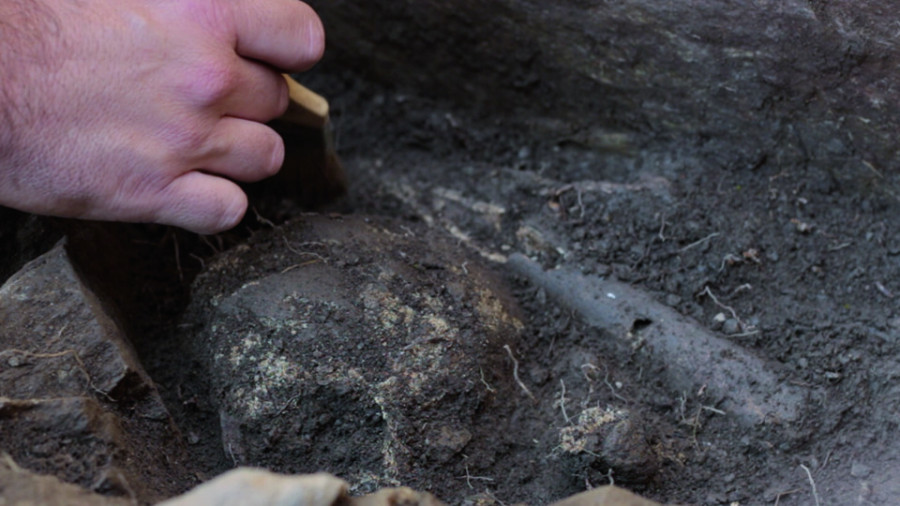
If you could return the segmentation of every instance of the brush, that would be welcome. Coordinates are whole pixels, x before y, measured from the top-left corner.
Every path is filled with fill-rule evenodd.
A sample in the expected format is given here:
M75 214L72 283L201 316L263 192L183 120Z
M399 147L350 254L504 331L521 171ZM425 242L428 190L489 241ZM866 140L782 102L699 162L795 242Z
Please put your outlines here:
M265 198L273 195L288 198L305 208L312 209L331 203L347 192L347 185L345 172L335 151L332 126L329 115L330 108L328 100L284 74L289 90L289 107L281 117L269 123L283 138L285 146L285 160L279 173L265 182L254 184L252 193Z

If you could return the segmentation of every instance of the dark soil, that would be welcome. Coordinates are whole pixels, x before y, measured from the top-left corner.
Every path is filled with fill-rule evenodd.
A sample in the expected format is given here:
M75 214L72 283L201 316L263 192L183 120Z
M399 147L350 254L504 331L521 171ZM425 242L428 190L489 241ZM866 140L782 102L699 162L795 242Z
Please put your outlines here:
M464 231L479 250L501 253L523 251L549 266L569 265L586 273L614 277L638 287L769 362L781 365L785 380L808 391L802 418L786 427L739 428L728 417L700 408L716 403L699 392L671 391L660 373L666 364L643 364L623 341L583 326L534 287L514 277L500 263L495 268L510 275L520 302L531 317L524 353L541 410L522 404L512 417L485 420L485 425L507 427L508 462L472 463L469 471L496 479L487 486L503 500L540 502L606 480L574 469L567 484L540 480L561 463L529 445L563 423L557 404L562 379L572 406L621 405L645 414L650 432L660 441L662 469L649 483L625 483L651 498L685 503L811 504L810 470L819 500L833 504L888 501L899 494L894 434L899 397L892 383L898 372L898 271L900 267L897 201L879 190L878 174L848 182L812 164L779 165L777 156L756 167L721 167L717 162L633 167L556 139L526 138L513 118L486 117L395 90L375 89L352 78L329 76L321 86L342 91L337 97L339 136L353 184L347 205L350 210L415 217L430 213L439 225ZM602 369L613 387L584 380L582 365L590 363ZM667 192L635 189L653 186L654 177L669 181ZM472 203L490 203L506 210L498 218ZM450 501L468 491L462 482L458 491L439 491ZM624 184L607 192L596 189L596 181ZM458 192L462 199L447 199L447 190Z
M523 394L500 398L476 419L477 432L458 458L408 475L405 484L428 490L454 505L489 496L503 502L545 503L611 481L657 500L694 504L884 504L900 494L895 434L900 392L893 384L898 372L900 241L893 232L898 224L897 201L879 191L877 175L849 184L811 164L780 165L775 157L753 168L697 163L635 167L561 139L532 138L513 118L488 117L406 91L379 87L353 74L327 68L309 81L317 88L333 90L338 146L351 182L349 195L332 210L344 213L365 213L425 222L455 236L459 246L495 259L519 251L548 266L567 265L589 276L612 277L644 291L766 362L785 382L806 394L798 420L744 424L717 407L720 400L703 390L678 390L666 378L667 364L649 359L619 335L592 326L500 261L491 264L507 281L528 318L523 340L515 351L522 379L538 402ZM145 338L137 346L187 439L202 475L211 476L235 465L222 448L219 419L206 396L208 385L199 365L187 362L173 336L175 320L154 318L143 327ZM597 458L560 451L560 430L575 423L580 412L592 407L624 410L639 429L640 440ZM242 240L241 235L269 226L251 215L241 230L218 243L182 237L180 274L187 282L201 267L199 260ZM167 293L163 315L176 313L185 304L183 284ZM272 222L297 214L295 208L268 203ZM155 258L176 258L172 241L158 243ZM274 470L296 470L294 463L269 456L265 462Z
M417 470L402 483L433 492L453 505L492 497L500 503L546 503L610 481L657 500L693 504L886 504L900 496L897 432L900 318L900 215L896 199L880 191L879 174L848 180L795 156L770 156L752 167L707 161L636 164L566 139L538 137L522 126L522 118L485 115L425 97L414 90L391 89L326 63L308 82L332 96L338 148L348 172L351 193L331 211L389 216L444 229L462 247L482 255L507 282L527 317L525 332L516 352L519 375L537 402L522 393L501 398L478 415L472 440L455 460ZM589 324L500 260L514 252L524 253L547 267L568 266L588 276L611 277L630 284L763 360L787 384L801 389L806 397L797 420L746 424L732 417L706 389L679 390L667 380L667 364L647 357L622 336ZM132 249L132 300L122 300L124 316L134 323L135 347L182 431L198 475L207 478L236 464L223 449L220 420L208 396L208 377L178 343L179 314L187 306L189 283L211 257L300 211L282 202L257 202L267 215L253 216L231 235L201 239L177 231L143 230ZM597 456L561 451L560 434L590 408L621 410L632 424L631 439ZM269 454L265 463L275 471L296 470L294 463ZM512 362L494 373L512 384ZM183 488L193 485L194 477L185 477Z

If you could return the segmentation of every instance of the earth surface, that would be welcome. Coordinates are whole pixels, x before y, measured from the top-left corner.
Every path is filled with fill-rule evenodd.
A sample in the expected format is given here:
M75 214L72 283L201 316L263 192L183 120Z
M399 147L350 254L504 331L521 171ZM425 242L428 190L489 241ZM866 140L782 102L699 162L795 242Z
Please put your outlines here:
M620 167L599 155L555 139L528 138L510 121L489 117L407 91L381 87L347 71L314 75L312 85L334 90L336 139L350 183L349 194L326 212L384 216L441 230L457 247L477 256L506 281L526 317L524 332L515 352L520 380L530 390L499 400L476 418L481 434L466 446L461 458L408 475L404 484L429 491L454 505L476 501L547 503L600 484L616 483L657 501L692 504L887 504L900 494L895 434L900 393L894 383L898 370L900 240L893 234L898 222L897 199L879 190L877 176L849 184L816 166L766 164L752 168L696 164L676 167ZM616 331L589 324L563 299L553 296L506 262L513 253L525 254L546 268L568 267L590 279L614 279L624 282L762 361L783 383L801 392L795 420L744 423L720 406L723 394L672 386L666 360L647 355ZM208 388L172 342L172 319L145 319L138 351L176 419L195 443L187 447L203 476L212 476L235 465L221 448L219 419L214 409L190 396ZM561 432L589 408L628 410L643 439L622 452L652 452L653 467L646 473L618 473L607 461L567 455L559 449ZM167 289L151 290L143 304L175 316L186 306L190 274L202 271L203 260L244 242L247 235L300 214L290 203L261 201L270 214L249 217L239 230L214 241L183 239L178 266L169 261ZM171 241L161 241L149 257L174 259ZM267 458L270 469L298 471L298 463Z
M413 87L395 88L329 61L303 80L315 89L329 90L336 145L349 179L349 193L322 212L384 217L444 234L446 243L483 263L509 290L524 316L521 337L492 373L510 389L473 418L473 436L455 457L402 476L402 484L429 491L451 504L545 504L602 484L615 483L656 501L689 504L892 504L900 497L900 444L896 437L900 407L900 249L898 199L884 188L880 172L839 174L796 154L769 157L756 163L724 164L714 156L678 163L631 163L609 146L599 150L574 137L542 136L522 127L520 117L464 107ZM121 303L138 355L183 434L189 469L171 487L184 490L237 464L224 449L220 416L207 396L211 381L184 350L181 334L194 280L211 262L267 230L303 214L295 204L261 194L243 224L231 233L205 238L157 227L115 227L116 234L135 245L125 263L132 296ZM729 346L727 354L646 352L654 345L633 339L642 325L624 329L595 322L583 314L585 293L552 291L541 283L543 274L514 267L522 254L549 271L560 267L587 280L616 280L635 289L648 309L668 308L687 319L684 334L709 333ZM687 368L731 367L729 352L754 358L759 368L746 373L750 393L764 399L768 386L786 387L797 394L792 416L745 418L735 415L742 390L673 380ZM590 432L591 417L606 413L628 420L627 438L603 434L596 453L570 443ZM276 471L340 471L315 458L316 468L276 454L265 456L266 467ZM352 457L359 441L334 439L335 453ZM332 351L349 359L357 351L350 347ZM42 249L53 242L32 240L27 248Z

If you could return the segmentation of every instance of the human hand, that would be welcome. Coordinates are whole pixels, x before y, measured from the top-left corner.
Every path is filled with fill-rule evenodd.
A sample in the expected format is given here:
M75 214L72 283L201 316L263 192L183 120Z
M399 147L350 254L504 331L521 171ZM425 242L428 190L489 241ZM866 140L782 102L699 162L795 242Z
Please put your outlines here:
M279 71L303 71L320 58L324 48L324 31L317 15L305 4L295 0L100 0L82 3L65 0L6 0L0 4L0 144L0 204L40 214L93 219L171 224L201 233L215 233L235 226L247 209L247 197L234 181L255 181L276 173L283 161L284 145L278 134L263 123L279 116L288 105L287 87Z

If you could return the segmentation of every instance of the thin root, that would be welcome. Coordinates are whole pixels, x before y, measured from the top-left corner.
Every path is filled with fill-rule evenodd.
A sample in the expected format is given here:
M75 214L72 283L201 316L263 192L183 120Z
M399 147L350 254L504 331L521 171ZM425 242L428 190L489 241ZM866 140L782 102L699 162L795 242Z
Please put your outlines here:
M560 397L558 402L565 422L568 424L570 423L570 419L567 414L565 406L566 402L566 396L565 398L566 390L564 380L560 379L561 388Z
M702 244L719 235L719 232L714 232L705 237L686 246L680 249L681 254L682 253L692 248Z
M254 205L252 209L256 219L260 223L266 225L272 228L276 228L276 225L270 220L262 216L258 211Z
M39 353L18 349L5 349L1 353L14 353L38 359L46 359L57 358L70 355L74 358L80 371L85 375L89 387L96 393L109 400L113 399L105 392L96 387L90 374L78 353L73 349L69 349L53 353Z
M629 400L617 392L614 386L610 383L609 378L609 370L605 363L603 364L604 372L604 376L603 380L604 384L608 387L613 396L624 402L630 402ZM590 363L586 363L581 366L583 374L588 381L593 381L589 376L585 369L599 370L598 367Z
M820 500L817 492L816 485L809 468L802 464L800 466L806 473L811 487L814 500L816 506L820 506Z
M464 467L465 469L465 476L458 477L458 479L465 479L468 487L471 489L475 489L471 482L473 480L477 480L491 482L495 481L492 477L478 476L474 476L470 475L468 466L466 463Z
M519 365L517 360L514 356L509 345L504 345L504 349L506 350L514 365L513 374L515 380L522 390L536 403L538 402L536 398L527 387L521 380L518 374L518 369Z
M738 323L741 329L753 330L752 328L748 328L737 314L735 310L731 307L720 302L707 285L701 293L701 295L707 295L717 306L730 312L732 316Z
M483 369L481 368L480 367L480 371L481 381L482 383L490 393L494 393L497 391L486 381Z

